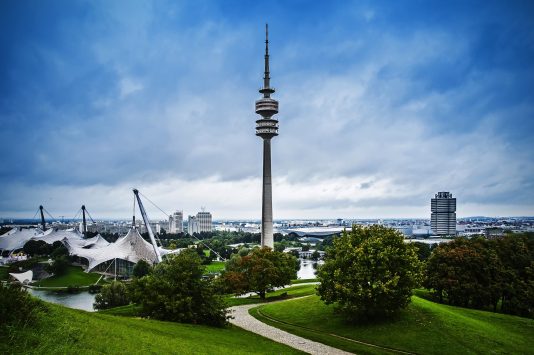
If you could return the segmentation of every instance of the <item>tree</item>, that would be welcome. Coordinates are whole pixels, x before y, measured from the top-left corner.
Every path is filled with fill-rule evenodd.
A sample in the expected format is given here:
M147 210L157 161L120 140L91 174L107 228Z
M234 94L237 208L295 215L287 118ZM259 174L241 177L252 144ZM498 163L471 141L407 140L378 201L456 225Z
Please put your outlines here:
M184 250L180 254L169 256L162 262L156 265L150 274L138 279L134 279L132 283L132 300L141 306L141 315L157 319L180 322L221 326L227 324L227 315L226 306L221 296L216 294L212 280L203 278L204 268L201 263L201 259L195 250Z
M136 264L133 269L133 276L139 278L149 274L151 270L151 266L145 260L141 259Z
M432 250L431 246L428 244L415 241L417 242L413 242L417 249L417 254L420 261L422 261L426 260L430 257Z
M447 243L443 243L436 248L428 259L426 266L424 283L425 287L435 290L441 303L446 298L449 304L466 307L483 308L492 306L495 311L501 294L502 275L502 264L496 252L492 246L493 242L480 237L472 239L459 238Z
M378 225L368 227L354 226L350 232L343 232L341 237L333 239L333 247L327 249L325 264L318 270L318 278L320 282L318 293L326 304L336 303L336 311L346 316L349 320L373 318L392 315L409 304L411 295L412 289L418 285L420 278L420 263L413 245L405 243L403 235L399 232L393 229Z
M320 257L320 253L316 250L311 254L311 259L315 261L317 261Z
M275 242L274 245L274 250L278 252L283 252L285 248L285 247L284 243L280 242Z
M112 281L111 283L102 287L100 291L95 297L95 302L93 305L95 309L99 310L111 308L130 304L130 301L127 288L125 284L119 281Z
M235 255L225 266L225 271L222 276L224 281L229 288L237 294L242 294L248 292L255 292L264 300L266 292L276 287L280 287L289 284L291 280L296 278L296 274L300 265L297 259L293 256L289 254L281 252L273 251L269 248L265 247L253 249L248 255L244 256Z
M41 240L29 240L29 241L25 243L23 247L23 251L28 255L32 256L41 255L49 255L52 250L52 246Z
M67 257L65 256L59 256L47 267L47 271L54 274L55 275L61 275L65 274L70 264Z

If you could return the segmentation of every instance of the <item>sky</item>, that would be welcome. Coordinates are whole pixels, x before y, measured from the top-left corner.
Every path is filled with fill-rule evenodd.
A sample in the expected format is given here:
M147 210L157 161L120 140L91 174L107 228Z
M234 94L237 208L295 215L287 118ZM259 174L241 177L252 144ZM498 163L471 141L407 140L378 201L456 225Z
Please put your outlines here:
M279 104L280 135L272 140L273 200L274 218L430 218L430 199L439 191L450 191L457 199L457 216L533 216L534 208L534 3L530 1L212 1L146 1L6 0L0 2L0 217L31 218L41 203L55 217L72 218L84 203L94 218L128 218L132 213L133 196L131 189L135 187L168 213L179 209L192 216L203 207L217 219L260 219L261 211L262 142L255 132L254 102L262 85L265 23L269 23L272 86ZM150 219L166 218L160 211L146 203Z

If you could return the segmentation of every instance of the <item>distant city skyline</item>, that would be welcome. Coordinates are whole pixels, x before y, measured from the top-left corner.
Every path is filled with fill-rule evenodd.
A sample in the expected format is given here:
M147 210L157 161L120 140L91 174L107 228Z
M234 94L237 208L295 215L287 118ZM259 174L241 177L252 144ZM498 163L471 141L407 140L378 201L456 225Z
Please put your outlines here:
M282 104L278 117L281 131L272 149L273 219L358 218L429 218L429 199L438 191L452 191L457 200L457 216L534 216L534 61L534 4L475 1L422 3L414 1L294 2L272 1L267 4L238 1L175 2L171 1L97 2L74 1L32 2L5 1L0 4L0 43L5 54L0 60L0 150L0 218L31 218L41 204L56 217L72 218L83 203L95 218L129 218L132 206L131 187L135 187L169 213L182 209L186 215L206 206L216 219L261 219L261 148L252 132L254 128L253 102L257 99L258 79L263 72L264 24L268 22L277 98ZM165 219L160 212L146 205L150 219Z

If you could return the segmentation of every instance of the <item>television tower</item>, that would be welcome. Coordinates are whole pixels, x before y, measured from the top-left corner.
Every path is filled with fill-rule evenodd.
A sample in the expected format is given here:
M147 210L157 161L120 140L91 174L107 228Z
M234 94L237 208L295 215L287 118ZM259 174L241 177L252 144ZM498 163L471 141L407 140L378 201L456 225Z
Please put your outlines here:
M270 86L269 58L268 45L268 26L266 23L265 58L264 83L262 88L258 91L264 96L255 102L255 112L263 117L256 121L256 135L263 139L263 178L262 203L261 246L274 248L273 227L272 200L271 156L271 139L278 135L278 120L271 117L278 113L278 102L270 97L276 90Z

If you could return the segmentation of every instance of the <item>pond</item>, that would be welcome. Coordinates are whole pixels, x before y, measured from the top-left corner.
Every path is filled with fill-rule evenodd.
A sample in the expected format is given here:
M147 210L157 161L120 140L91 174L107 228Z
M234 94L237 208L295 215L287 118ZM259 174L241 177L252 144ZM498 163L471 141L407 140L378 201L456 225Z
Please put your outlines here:
M95 300L95 294L92 294L87 291L84 291L76 293L67 293L32 289L28 288L28 292L34 296L39 298L45 301L62 305L66 307L83 310L91 312L95 311L93 308L93 304Z
M300 279L311 279L316 277L315 273L316 273L318 265L322 265L324 262L320 260L321 261L315 261L307 259L299 259L301 263L301 265L300 269L297 273L297 278Z
M62 305L66 307L83 310L91 312L94 312L93 305L95 298L95 294L92 294L87 291L84 291L76 293L56 292L52 291L39 290L28 288L28 292L34 296L39 298L45 301ZM323 261L315 261L307 259L299 259L301 263L301 267L297 274L297 279L311 279L316 277L315 275L317 266L323 264Z

